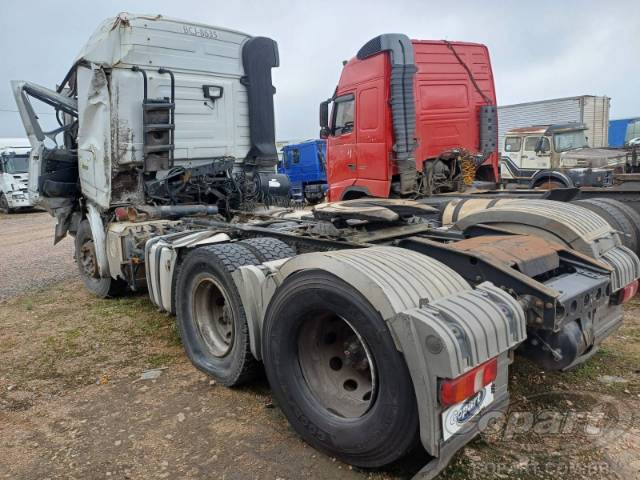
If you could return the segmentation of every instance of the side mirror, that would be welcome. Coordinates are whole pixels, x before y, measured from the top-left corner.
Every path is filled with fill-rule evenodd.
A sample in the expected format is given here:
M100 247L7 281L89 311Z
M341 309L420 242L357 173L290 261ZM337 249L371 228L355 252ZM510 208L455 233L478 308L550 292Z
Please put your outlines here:
M319 123L321 128L320 135L321 138L327 138L329 135L329 105L331 102L331 98L320 103L319 110Z

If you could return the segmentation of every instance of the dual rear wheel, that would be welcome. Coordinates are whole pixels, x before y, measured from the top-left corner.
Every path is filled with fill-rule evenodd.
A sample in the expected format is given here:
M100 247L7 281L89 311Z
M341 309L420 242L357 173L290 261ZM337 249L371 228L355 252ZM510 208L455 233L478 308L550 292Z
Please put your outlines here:
M264 366L275 400L297 433L313 446L354 465L366 467L379 467L399 459L419 443L419 430L417 405L410 376L402 354L397 350L386 324L380 315L360 293L339 278L320 270L305 270L289 276L276 291L268 307L262 328L262 347ZM239 267L292 256L296 252L276 239L255 239L229 244L206 246L195 249L184 258L177 280L177 323L186 352L194 365L224 385L233 386L247 382L257 374L260 365L252 355L246 313L231 274Z

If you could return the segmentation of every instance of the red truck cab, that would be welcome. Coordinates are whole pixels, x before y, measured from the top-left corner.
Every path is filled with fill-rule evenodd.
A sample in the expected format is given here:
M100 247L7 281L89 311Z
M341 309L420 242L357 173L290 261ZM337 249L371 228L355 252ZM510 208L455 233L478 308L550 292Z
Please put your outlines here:
M472 177L494 182L498 179L497 119L495 90L488 50L485 45L461 42L410 40L401 34L386 34L375 38L363 46L356 56L344 65L334 96L320 105L321 137L327 139L328 200L335 201L367 196L378 197L427 195L461 189L468 180L469 165L473 165ZM333 105L329 119L329 103Z

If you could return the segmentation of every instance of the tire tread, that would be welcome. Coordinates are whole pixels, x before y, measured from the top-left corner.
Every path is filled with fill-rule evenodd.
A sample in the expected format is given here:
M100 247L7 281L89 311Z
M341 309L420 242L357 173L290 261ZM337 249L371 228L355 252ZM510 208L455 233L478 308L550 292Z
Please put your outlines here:
M622 210L608 202L603 202L602 199L595 198L593 199L578 200L572 203L580 205L590 210L604 218L614 229L622 232L621 239L623 244L635 252L638 250L638 239L635 227L631 221L624 214Z
M182 285L184 282L184 276L189 274L189 268L184 268L185 262L189 261L189 257L193 255L205 255L210 258L213 257L219 265L223 266L227 273L231 274L236 271L239 267L250 265L256 265L260 263L259 259L248 249L244 246L237 243L219 244L202 246L195 249L187 255L181 265L178 275L178 279L175 285ZM246 339L245 344L241 353L242 358L240 370L234 373L231 380L227 382L221 382L226 386L237 386L250 381L257 375L260 365L251 352L250 347L248 325L244 308L240 302L242 326L241 336Z
M248 249L262 262L285 259L296 255L295 250L287 244L282 241L275 238L267 237L256 237L238 242Z
M638 253L640 249L640 213L639 213L627 204L621 202L621 201L609 198L594 198L594 200L598 200L600 203L604 203L616 208L627 218L636 234L637 244L638 248L634 252Z

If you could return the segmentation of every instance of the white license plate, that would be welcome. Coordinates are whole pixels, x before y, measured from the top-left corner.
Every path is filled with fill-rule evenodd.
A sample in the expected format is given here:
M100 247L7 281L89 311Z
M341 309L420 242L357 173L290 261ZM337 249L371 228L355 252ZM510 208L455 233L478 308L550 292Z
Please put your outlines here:
M489 384L480 391L471 397L461 402L450 407L441 414L442 421L443 437L445 441L462 429L467 423L493 402L494 398L493 393L493 384Z

